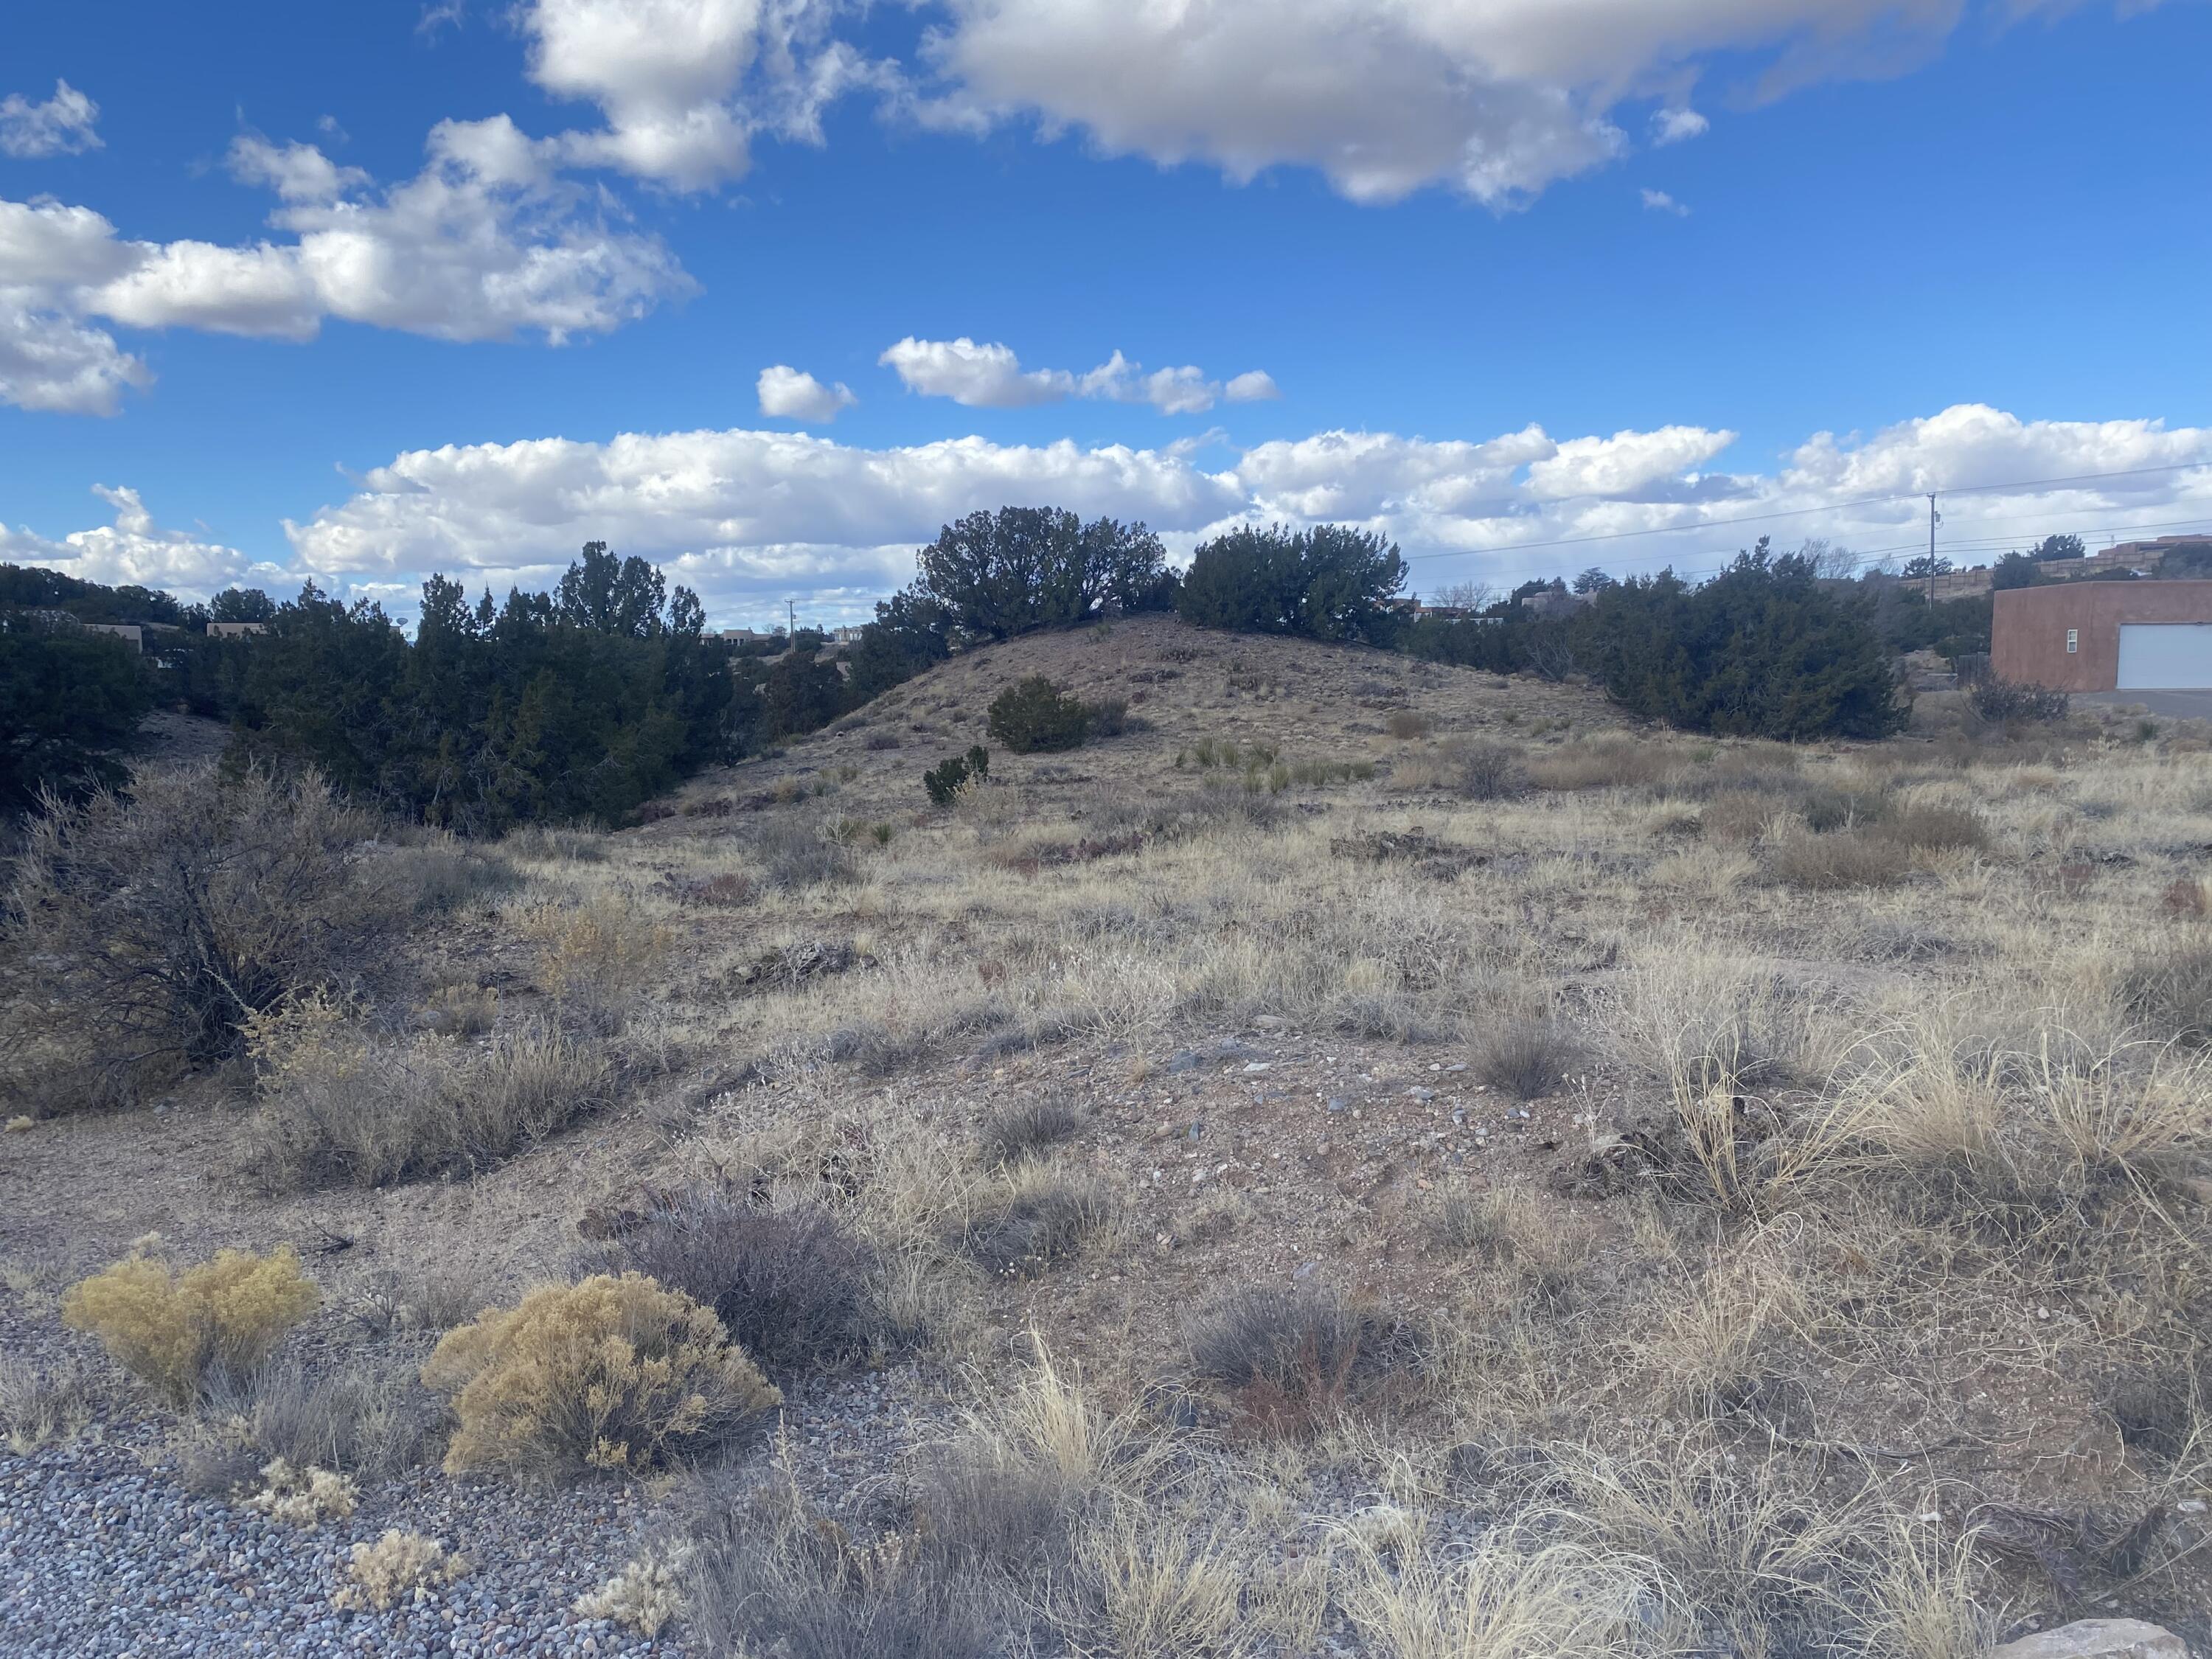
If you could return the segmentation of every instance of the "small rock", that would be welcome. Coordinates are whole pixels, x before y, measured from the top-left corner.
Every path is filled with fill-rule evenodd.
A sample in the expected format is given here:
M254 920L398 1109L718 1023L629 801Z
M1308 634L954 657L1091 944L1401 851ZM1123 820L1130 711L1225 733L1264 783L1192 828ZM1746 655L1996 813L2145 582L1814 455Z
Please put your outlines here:
M1347 1098L1340 1097L1333 1097L1327 1101L1327 1110L1331 1113L1341 1113L1349 1109L1351 1103Z
M1318 1261L1308 1261L1294 1269L1291 1276L1294 1280L1304 1280L1311 1277L1317 1268Z
M2137 1620L2087 1620L2027 1637L1993 1650L1988 1659L2190 1659L2188 1649L2180 1638L2160 1627Z
M1407 1093L1409 1097L1418 1101L1427 1101L1434 1098L1436 1091L1422 1086L1417 1085L1407 1089Z

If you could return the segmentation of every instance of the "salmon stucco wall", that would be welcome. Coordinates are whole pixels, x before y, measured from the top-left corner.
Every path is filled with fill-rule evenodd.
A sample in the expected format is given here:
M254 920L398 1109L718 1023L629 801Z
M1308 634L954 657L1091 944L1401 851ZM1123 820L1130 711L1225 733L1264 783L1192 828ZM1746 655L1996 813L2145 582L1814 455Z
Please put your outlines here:
M2073 691L2109 690L2116 688L2120 627L2124 623L2212 623L2212 580L2087 581L1996 592L1993 596L1991 671L2001 681ZM2069 629L2075 630L2078 647L2069 654L2065 640Z

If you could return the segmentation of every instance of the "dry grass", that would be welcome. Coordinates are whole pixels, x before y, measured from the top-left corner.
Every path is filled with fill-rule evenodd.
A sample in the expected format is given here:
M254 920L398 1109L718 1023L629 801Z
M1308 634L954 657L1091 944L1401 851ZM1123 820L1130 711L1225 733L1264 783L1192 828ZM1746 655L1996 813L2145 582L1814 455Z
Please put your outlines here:
M914 1450L831 1462L797 1412L776 1468L693 1482L619 1601L664 1622L688 1602L695 1645L810 1655L1185 1652L1473 1656L1840 1653L1965 1659L1996 1629L2083 1601L2180 1623L2212 1597L2174 1510L2212 1477L2202 903L2212 789L2189 734L2080 714L2023 743L1974 734L1800 750L1616 732L1587 691L1139 621L960 654L842 731L699 782L665 818L619 836L511 837L500 851L527 885L421 913L405 950L442 1034L344 1022L398 1079L543 1029L618 1069L624 1088L590 1130L429 1164L453 1185L240 1197L225 1237L307 1237L329 1207L393 1267L426 1200L453 1205L434 1253L479 1268L441 1290L404 1271L371 1296L367 1250L328 1258L333 1301L395 1352L573 1262L587 1210L705 1303L732 1294L730 1329L814 1331L787 1370L918 1352L872 1380ZM150 1158L112 1116L61 1121L44 1054L15 1050L9 1103L40 1125L0 1144L57 1236L122 1237ZM925 724L931 756L965 749L996 690L1035 672L1092 702L1128 694L1153 728L1060 757L1006 757L950 811L923 811L917 757L868 739ZM833 849L852 878L774 880L763 848ZM356 1475L337 1434L270 1429L294 1462ZM727 1239L651 1219L698 1191L727 1195ZM558 957L613 965L609 1008ZM1407 709L1443 739L1387 733Z

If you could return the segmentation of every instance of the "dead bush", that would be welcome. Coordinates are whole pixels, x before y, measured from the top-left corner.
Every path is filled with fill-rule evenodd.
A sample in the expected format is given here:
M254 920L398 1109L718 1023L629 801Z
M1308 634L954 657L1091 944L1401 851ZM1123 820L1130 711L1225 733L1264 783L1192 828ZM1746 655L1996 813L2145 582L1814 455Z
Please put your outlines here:
M281 1247L266 1257L228 1249L178 1274L154 1252L158 1242L149 1237L127 1258L70 1287L61 1305L65 1325L96 1335L111 1356L130 1371L181 1405L196 1398L216 1370L239 1374L259 1364L285 1334L318 1305L320 1295L289 1249Z
M1033 1097L995 1109L986 1119L980 1136L986 1156L1000 1164L1010 1164L1041 1152L1078 1134L1083 1127L1083 1114L1066 1102L1045 1097Z
M1772 870L1777 878L1788 885L1814 890L1893 885L1905 875L1904 851L1894 842L1876 839L1864 831L1849 830L1824 835L1799 836L1785 841L1773 851Z
M342 1611L365 1610L384 1611L422 1591L433 1591L466 1575L471 1567L465 1558L449 1553L441 1541L423 1535L388 1528L376 1542L353 1545L347 1569L348 1583L333 1595L333 1605Z
M419 1349L362 1349L318 1366L289 1356L276 1357L246 1372L211 1376L196 1438L201 1456L219 1447L254 1470L280 1461L295 1468L325 1468L358 1480L381 1480L427 1462L438 1437L440 1411L418 1379Z
M70 1440L93 1421L103 1390L87 1364L71 1357L47 1364L15 1357L0 1357L0 1443L16 1457L27 1457L44 1445Z
M1493 1030L1479 1040L1474 1060L1474 1072L1483 1081L1522 1100L1534 1100L1558 1089L1578 1052L1578 1046L1566 1030L1548 1019L1516 1019Z
M777 817L768 820L754 842L754 852L762 863L765 879L774 887L789 890L820 885L844 884L859 879L859 861L848 842L833 832L830 825L813 819Z
M2140 959L2123 981L2122 995L2126 1010L2160 1040L2172 1040L2191 1047L2212 1047L2212 945L2197 945Z
M1893 816L1895 802L1881 791L1823 787L1809 791L1803 799L1801 809L1809 828L1819 834L1863 828L1883 822Z
M1508 744L1486 741L1472 741L1449 746L1444 753L1456 792L1467 799L1482 801L1511 799L1525 793L1530 784L1520 750Z
M449 1474L489 1468L537 1480L568 1477L586 1468L644 1472L670 1466L732 1443L758 1430L782 1398L745 1354L729 1341L713 1310L640 1274L627 1272L534 1291L513 1310L493 1310L443 1337L422 1372L425 1384L450 1398L458 1425L444 1463Z
M541 824L521 827L509 833L500 844L502 849L516 857L536 861L554 862L600 863L606 858L606 836L603 831L586 824L556 825Z
M1196 1376L1231 1394L1244 1414L1263 1429L1283 1432L1309 1431L1342 1412L1358 1384L1381 1369L1386 1334L1372 1316L1349 1306L1329 1291L1250 1287L1230 1294L1188 1323L1184 1337Z
M718 1188L703 1188L675 1195L611 1243L614 1260L713 1309L732 1340L771 1373L802 1374L851 1364L890 1345L895 1337L877 1295L880 1266L869 1249L827 1210L812 1205L786 1210L768 1209Z
M415 845L391 848L365 866L363 882L391 911L419 916L441 915L488 904L516 890L523 884L521 875L506 858L495 852L472 848L443 834Z
M71 1029L105 1063L127 1065L164 1055L198 1064L236 1052L247 1017L356 971L380 923L357 881L352 854L370 827L313 773L286 781L259 768L228 781L211 765L142 770L129 796L103 788L78 808L55 803L33 820L7 898L6 945L27 964L43 997L65 1012Z
M1427 736L1431 727L1427 717L1410 710L1401 709L1391 713L1386 722L1386 728L1392 738L1401 740L1410 740Z
M787 1481L749 1495L718 1480L693 1493L684 1582L688 1632L705 1652L773 1653L785 1659L991 1659L1006 1650L1011 1633L994 1618L977 1587L899 1534L863 1547L830 1519L815 1514Z
M2047 723L2063 720L2069 709L2069 693L2032 685L2014 684L1991 678L1973 688L1966 696L1974 713L1983 720L1996 725Z
M1094 1178L1031 1164L1011 1172L1003 1188L977 1205L964 1230L964 1246L978 1262L994 1273L1027 1278L1074 1258L1092 1241L1112 1231L1120 1220L1120 1206L1106 1187Z
M1990 844L1986 826L1976 814L1966 809L1911 805L1874 823L1867 832L1871 838L1911 852L1981 851Z
M538 980L564 1024L603 1036L620 1032L671 946L672 933L614 894L605 894L579 906L542 905L520 918L520 931L538 948Z
M1626 737L1608 737L1576 742L1534 757L1527 767L1531 781L1539 788L1558 791L1576 791L1593 788L1649 787L1664 780L1675 763L1665 745Z
M381 1035L336 1005L314 998L252 1023L252 1051L258 1070L259 1107L245 1133L246 1171L264 1189L276 1192L336 1184L374 1187L428 1176L471 1173L612 1103L614 1069L604 1047L539 1020L471 1045L440 1036Z

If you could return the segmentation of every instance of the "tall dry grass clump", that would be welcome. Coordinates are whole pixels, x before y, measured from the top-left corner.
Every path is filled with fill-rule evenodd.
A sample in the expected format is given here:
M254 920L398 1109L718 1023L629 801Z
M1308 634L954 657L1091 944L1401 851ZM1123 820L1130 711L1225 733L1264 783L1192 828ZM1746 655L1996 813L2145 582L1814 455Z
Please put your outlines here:
M559 1479L590 1468L645 1473L688 1461L755 1431L782 1398L744 1352L729 1341L713 1310L636 1273L595 1275L574 1285L541 1287L511 1310L493 1310L443 1337L422 1372L425 1384L450 1398L458 1425L445 1461L449 1474L490 1468L534 1480Z
M598 1036L618 1034L670 949L673 936L667 927L649 919L614 893L602 893L580 905L541 904L520 918L520 933L538 949L538 981L564 1023Z
M7 899L7 943L30 967L42 996L99 1064L126 1066L162 1059L196 1064L235 1053L249 1017L344 976L380 920L357 885L352 853L371 826L313 772L283 780L259 767L232 780L210 765L149 769L136 776L130 795L103 788L79 807L52 802L33 821Z
M248 1022L258 1073L259 1108L245 1133L248 1174L270 1192L336 1184L374 1187L401 1180L472 1172L610 1103L615 1096L614 1066L604 1046L544 1020L532 1021L475 1044L439 1036L401 1036L377 1032L354 1012L325 998L312 997Z
M228 1249L179 1273L155 1255L150 1244L70 1288L63 1301L63 1318L70 1328L93 1333L118 1363L181 1405L198 1395L214 1371L245 1372L267 1357L284 1334L317 1307L320 1295L288 1246L264 1256Z

